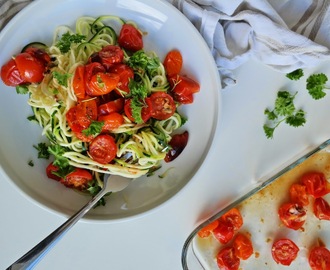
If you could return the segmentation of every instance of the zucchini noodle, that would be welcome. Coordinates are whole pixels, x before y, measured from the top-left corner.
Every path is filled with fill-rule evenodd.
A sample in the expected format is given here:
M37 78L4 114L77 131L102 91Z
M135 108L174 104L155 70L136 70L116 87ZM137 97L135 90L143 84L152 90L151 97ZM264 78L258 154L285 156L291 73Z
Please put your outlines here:
M66 149L63 157L67 158L71 166L87 169L96 174L97 183L101 186L99 173L106 173L120 175L131 178L136 178L146 174L151 168L159 167L161 162L165 158L171 136L174 131L182 126L183 122L181 115L177 112L166 120L161 120L150 119L147 123L139 124L134 123L124 116L124 123L110 134L114 137L118 148L117 155L111 164L101 164L95 161L89 156L86 143L78 139L67 123L66 114L78 101L73 88L73 79L76 68L80 65L85 65L91 55L99 51L107 45L117 45L117 36L122 25L128 23L136 26L135 22L126 22L117 16L102 16L98 18L80 17L76 22L75 29L60 25L55 31L51 46L44 48L53 61L50 70L40 84L32 84L28 86L30 94L28 104L32 107L36 120L42 128L42 134L48 138L51 144L60 146ZM136 76L145 86L149 94L160 91L166 92L170 89L163 64L159 60L156 67L150 72L143 70L134 71ZM85 39L81 42L71 44L69 52L63 53L57 45L61 38L66 33L84 35ZM69 75L66 84L61 84L54 75L56 72ZM130 61L131 55L124 50L124 63ZM154 52L145 52L151 59L158 59Z

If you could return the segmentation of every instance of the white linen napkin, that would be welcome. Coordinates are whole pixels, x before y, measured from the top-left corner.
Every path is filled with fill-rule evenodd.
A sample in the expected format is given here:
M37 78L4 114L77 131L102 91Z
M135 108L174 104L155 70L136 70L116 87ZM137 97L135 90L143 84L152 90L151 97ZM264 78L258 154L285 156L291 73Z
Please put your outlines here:
M218 65L224 87L236 82L231 72L252 57L283 73L287 73L299 68L315 66L322 60L330 59L330 0L245 0L167 0L179 9L194 24L206 41Z

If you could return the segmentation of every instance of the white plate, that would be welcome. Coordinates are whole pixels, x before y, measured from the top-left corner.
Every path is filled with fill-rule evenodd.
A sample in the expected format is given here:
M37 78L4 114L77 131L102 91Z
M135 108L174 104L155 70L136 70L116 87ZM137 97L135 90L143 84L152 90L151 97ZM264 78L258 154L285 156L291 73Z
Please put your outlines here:
M174 162L164 165L160 172L151 177L142 177L136 180L125 190L108 198L106 207L99 207L88 214L87 218L95 220L118 220L139 215L159 206L179 192L193 177L202 164L210 148L214 135L218 118L220 82L217 70L211 54L203 39L191 23L175 8L166 2L155 0L90 0L86 1L76 0L62 0L52 1L41 0L35 1L13 18L0 34L0 65L4 64L13 55L19 52L24 45L34 41L39 41L50 45L54 29L59 25L66 25L73 26L77 17L84 16L116 15L125 19L134 20L142 30L149 34L144 38L146 51L154 50L162 60L169 50L176 48L182 52L184 63L184 68L183 72L196 79L201 85L201 92L196 94L194 103L183 107L181 112L188 117L188 121L184 128L190 135L189 142L185 150ZM5 86L1 81L0 118L0 162L2 169L13 183L21 190L40 205L60 213L70 215L79 209L89 198L73 191L56 182L49 179L45 176L45 168L50 161L37 159L37 153L33 146L45 140L41 135L41 128L25 119L31 114L31 108L26 104L27 96L16 94L15 89ZM169 167L174 167L166 178L161 179L157 176ZM34 161L34 168L27 165L30 160Z

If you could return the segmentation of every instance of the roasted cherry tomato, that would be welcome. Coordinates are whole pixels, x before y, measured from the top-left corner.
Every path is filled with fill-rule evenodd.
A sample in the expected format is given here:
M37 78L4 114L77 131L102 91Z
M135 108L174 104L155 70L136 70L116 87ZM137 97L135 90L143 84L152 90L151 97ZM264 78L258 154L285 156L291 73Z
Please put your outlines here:
M233 226L234 230L237 231L243 224L243 219L240 212L237 208L232 208L232 209L225 213L220 219L225 221L229 223Z
M119 77L117 74L111 73L105 73L99 72L94 75L89 79L91 80L87 82L87 86L86 91L87 95L92 96L99 96L104 95L109 93L116 88L117 85L119 81Z
M125 114L130 121L135 122L136 122L132 114L131 101L132 100L128 99L125 101L124 110ZM151 115L151 111L150 106L147 105L147 102L146 105L142 107L141 112L141 117L144 123L148 121L150 119ZM148 99L147 97L146 101Z
M289 239L280 239L273 243L273 244L271 252L272 252L272 256L276 263L288 266L296 259L297 255L298 255L299 249L295 243Z
M182 152L185 148L188 142L189 136L189 135L188 131L186 131L181 134L177 134L173 135L169 143L170 147L170 148L165 157L164 161L166 162L170 162L177 158Z
M182 55L181 55L180 51L176 50L171 50L173 51L168 52L165 58L163 63L167 74L168 76L172 76L180 73L183 63Z
M308 260L309 262L309 264L312 270L329 270L330 268L330 251L325 247L314 247L310 252Z
M102 132L105 132L114 130L118 128L124 123L124 119L122 115L116 112L114 112L106 115L102 115L98 117L98 121L103 122L104 122L104 124L102 128Z
M235 255L239 258L243 260L245 260L249 258L253 253L253 246L250 238L245 235L246 234L238 233L235 237L233 243L233 247L235 251Z
M329 191L327 181L324 174L320 172L308 172L303 175L301 179L301 181L306 187L308 195L309 194L315 198L321 197L325 195L330 192Z
M59 181L61 180L61 177L53 173L56 173L59 169L60 168L52 163L51 163L46 167L46 171L47 177L54 180Z
M151 117L152 117L158 120L165 120L172 116L175 113L176 107L175 103L172 97L168 94L164 92L156 92L152 94L151 94L149 98L150 103L151 107Z
M200 230L199 229L198 235L199 237L204 238L209 236L216 227L218 227L219 221L220 220L216 220L212 222L207 225Z
M88 100L84 100L80 102L76 105L76 117L78 122L83 129L85 129L89 127L92 121L95 121L97 118L97 101L94 99L90 99Z
M330 206L328 202L322 198L320 197L321 198L316 198L314 202L313 209L314 214L318 219L323 220L330 220Z
M113 100L98 106L98 115L106 115L115 112L122 112L124 108L125 100L124 98L120 98Z
M213 230L213 234L214 236L220 243L225 244L232 240L234 235L234 229L233 225L223 220L219 219L218 226Z
M217 255L216 260L217 258L217 263L218 267L222 270L239 270L240 260L235 254L235 252L233 247L224 247L226 248L222 248Z
M17 86L25 83L24 79L21 76L19 71L18 71L16 63L14 59L10 59L8 62L1 67L1 78L4 83L9 86Z
M291 202L297 203L302 205L303 206L307 206L309 203L309 198L307 192L306 186L305 185L297 184L296 183L291 185L289 190L290 198Z
M23 80L28 83L39 83L43 80L44 76L45 67L42 62L37 59L30 54L28 53L19 53L15 58L16 65L19 72Z
M108 45L104 47L98 53L99 59L100 57L100 62L108 69L113 65L118 63L122 63L122 62L124 58L124 53L122 49L118 46L114 45Z
M45 67L47 67L51 61L51 59L49 55L42 49L34 47L28 47L24 52L28 53L34 57L41 62L44 66Z
M176 75L169 77L169 82L172 89L173 96L175 101L177 101L183 104L188 104L193 103L194 97L193 99L193 94L199 92L200 90L200 86L197 82L190 78L186 76Z
M142 49L143 47L143 42L142 35L138 29L137 29L132 25L128 24L124 24L120 32L118 39L118 44L123 48L127 50L135 52Z
M130 79L131 81L134 77L134 73L133 69L128 66L124 64L114 64L109 68L109 72L119 75L119 82L115 90L119 95L123 96L123 94L127 94L130 92L129 85Z
M84 169L78 168L74 168L76 169L72 172L65 176L65 178L60 181L63 184L68 187L73 188L80 190L83 190L87 188L88 187L88 183L93 180L93 178L92 174L88 171Z
M86 95L85 75L85 66L81 65L76 68L75 73L73 79L73 89L75 94L78 99L84 99Z
M306 220L306 211L303 207L303 206L297 203L293 203L289 202L291 203L286 203L282 205L279 209L278 214L280 219L286 227L296 230L300 229L304 224Z
M92 140L89 146L89 153L92 159L99 163L103 164L107 164L111 162L116 156L117 150L117 146L113 137L109 135L105 134L101 134Z

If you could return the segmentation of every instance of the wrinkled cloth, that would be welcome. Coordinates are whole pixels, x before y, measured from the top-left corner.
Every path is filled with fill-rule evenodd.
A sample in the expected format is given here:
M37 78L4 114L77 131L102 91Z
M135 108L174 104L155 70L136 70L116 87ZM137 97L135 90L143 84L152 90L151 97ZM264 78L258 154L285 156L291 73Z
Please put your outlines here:
M224 87L234 84L235 80L232 71L240 66L250 59L255 59L283 73L287 73L299 68L313 67L322 61L330 59L330 0L324 0L215 0L167 0L183 13L199 31L208 45L218 67ZM0 26L4 26L18 11L28 4L32 0L0 0Z

